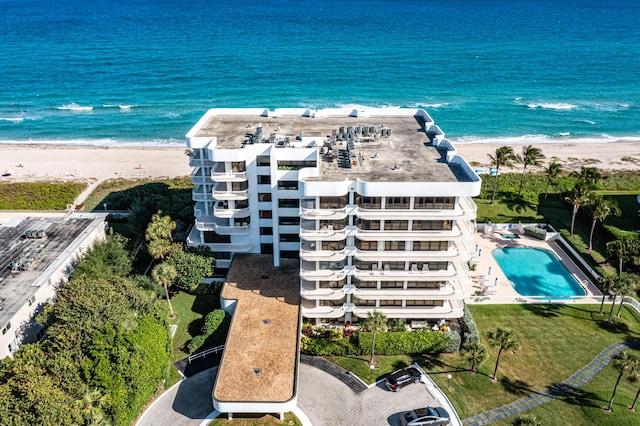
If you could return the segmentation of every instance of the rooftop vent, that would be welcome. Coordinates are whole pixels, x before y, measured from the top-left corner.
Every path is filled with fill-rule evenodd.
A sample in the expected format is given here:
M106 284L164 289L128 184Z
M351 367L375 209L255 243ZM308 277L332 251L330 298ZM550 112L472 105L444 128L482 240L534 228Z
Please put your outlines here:
M271 321L268 319L263 319L262 322L265 325L270 325Z
M262 373L262 369L260 368L253 368L253 371L252 371L254 375L261 375Z

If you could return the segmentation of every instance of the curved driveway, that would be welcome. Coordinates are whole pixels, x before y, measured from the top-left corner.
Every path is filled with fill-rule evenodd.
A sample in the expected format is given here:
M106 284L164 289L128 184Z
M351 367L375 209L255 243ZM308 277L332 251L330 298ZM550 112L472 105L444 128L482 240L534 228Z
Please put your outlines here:
M423 406L439 404L429 392L425 384L412 384L396 392L389 392L382 383L357 394L340 380L328 373L312 366L300 363L300 371L298 395L298 407L308 418L313 426L329 425L333 426L344 425L356 426L363 425L395 425L399 424L399 412ZM211 368L182 381L165 392L145 411L136 424L141 426L200 425L213 410L211 394L217 368Z

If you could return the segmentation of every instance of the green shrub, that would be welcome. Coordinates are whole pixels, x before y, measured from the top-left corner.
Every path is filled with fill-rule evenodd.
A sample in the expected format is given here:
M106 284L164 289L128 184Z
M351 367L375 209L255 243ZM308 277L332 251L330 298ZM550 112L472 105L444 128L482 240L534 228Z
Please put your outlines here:
M445 346L442 352L449 353L454 353L459 352L461 345L461 337L459 333L455 331L448 331L441 333L448 338Z
M0 210L66 210L67 204L73 204L78 195L87 187L87 183L73 182L17 182L15 183L4 183L0 184Z
M305 354L320 356L337 355L351 355L358 354L357 349L351 342L351 339L344 338L336 339L328 339L313 337L309 337L303 336L302 349Z
M466 305L464 306L463 317L461 323L462 332L463 340L465 346L474 343L480 343L480 335L476 324L473 318L471 313Z
M191 339L187 345L187 351L191 354L195 353L198 349L204 345L205 341L205 336L201 334L202 335L198 335Z
M205 323L202 329L202 335L206 338L213 334L219 327L223 322L227 313L221 309L217 309L206 315L205 319Z
M441 352L447 344L447 339L446 334L423 329L411 332L394 332L376 333L375 353L381 355L416 354ZM370 353L372 341L373 333L367 332L359 332L356 338L356 344L360 354Z

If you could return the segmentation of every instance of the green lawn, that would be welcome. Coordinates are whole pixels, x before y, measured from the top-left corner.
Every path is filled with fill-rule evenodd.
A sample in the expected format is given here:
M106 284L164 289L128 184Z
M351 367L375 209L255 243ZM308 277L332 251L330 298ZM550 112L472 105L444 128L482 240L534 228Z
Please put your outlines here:
M375 360L378 365L372 370L369 364L370 356L337 356L329 357L329 360L339 365L345 369L351 371L368 384L372 384L384 377L389 373L401 368L408 366L414 362L409 355L402 355L400 356L375 356Z
M173 296L171 300L173 308L178 317L170 323L178 325L173 341L174 345L173 360L177 361L184 358L189 355L186 351L185 344L195 336L201 334L201 329L204 323L204 317L210 312L215 309L220 309L219 294L214 294L194 295L182 292L179 292Z
M534 392L540 391L566 379L590 362L595 356L610 344L631 338L640 338L639 314L623 308L623 315L611 326L606 323L606 318L597 314L600 305L490 305L486 306L470 305L470 309L481 333L483 344L488 345L486 337L487 331L498 326L510 328L515 332L520 342L520 349L514 353L508 352L502 355L498 371L499 383L494 383L487 377L493 373L497 350L488 347L489 358L478 368L478 374L472 375L467 372L468 364L460 355L456 354L421 358L419 362L447 394L463 419L507 404ZM582 415L578 420L573 412L571 424L590 424L588 415ZM606 405L609 390L605 384L599 405ZM555 411L568 411L567 403L556 402L561 405ZM546 425L548 414L538 416ZM450 385L446 377L449 373L453 376ZM609 387L613 387L614 379Z

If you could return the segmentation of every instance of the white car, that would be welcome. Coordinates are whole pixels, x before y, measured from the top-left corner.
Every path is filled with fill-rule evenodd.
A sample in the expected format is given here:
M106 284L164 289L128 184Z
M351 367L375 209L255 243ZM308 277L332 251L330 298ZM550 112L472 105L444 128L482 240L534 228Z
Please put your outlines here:
M443 407L428 407L417 409L402 413L400 416L401 425L406 426L443 426L449 424L450 420L449 414Z

